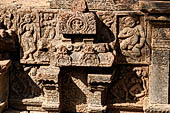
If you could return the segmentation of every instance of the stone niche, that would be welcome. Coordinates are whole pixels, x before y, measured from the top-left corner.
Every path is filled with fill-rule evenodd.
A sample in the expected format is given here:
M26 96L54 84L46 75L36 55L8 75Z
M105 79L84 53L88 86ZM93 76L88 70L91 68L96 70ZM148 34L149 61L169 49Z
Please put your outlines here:
M170 71L170 18L170 2L167 0L48 0L40 1L35 0L27 1L15 1L9 0L8 5L5 0L1 0L0 3L0 113L170 113L170 107L169 81Z

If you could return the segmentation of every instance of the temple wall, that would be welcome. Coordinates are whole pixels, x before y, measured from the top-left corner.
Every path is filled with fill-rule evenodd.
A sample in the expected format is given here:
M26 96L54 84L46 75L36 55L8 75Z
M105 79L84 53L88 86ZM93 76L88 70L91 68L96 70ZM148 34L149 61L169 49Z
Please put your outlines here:
M170 62L169 52L170 48L170 24L169 11L170 2L166 0L159 1L153 0L14 0L1 0L0 3L0 113L166 113L170 112L169 105L169 80L170 70L169 66Z

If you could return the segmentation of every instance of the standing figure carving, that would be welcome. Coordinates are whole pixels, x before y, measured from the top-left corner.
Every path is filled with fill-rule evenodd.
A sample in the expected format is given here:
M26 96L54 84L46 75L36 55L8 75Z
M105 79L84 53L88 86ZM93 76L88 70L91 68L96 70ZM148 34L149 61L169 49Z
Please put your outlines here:
M33 22L33 16L30 14L26 14L25 16L24 14L23 20L24 18L24 22L21 24L19 33L21 36L21 44L23 48L24 55L23 56L23 60L32 60L30 61L34 60L33 53L35 52L36 48L35 44L37 39L36 40L35 28L32 22Z
M42 50L46 48L49 48L50 46L51 41L56 37L56 27L57 21L55 20L56 18L54 14L53 13L47 14L49 13L44 13L42 17L42 21L41 19L40 24L42 32L41 37L42 37L38 42L38 50Z
M141 55L141 50L144 45L145 41L145 35L143 27L140 25L138 25L138 23L135 19L135 18L128 16L129 17L125 17L124 20L125 28L121 31L120 32L118 36L118 39L119 37L121 41L120 44L120 48L122 52L122 53L124 56L133 57L140 57Z

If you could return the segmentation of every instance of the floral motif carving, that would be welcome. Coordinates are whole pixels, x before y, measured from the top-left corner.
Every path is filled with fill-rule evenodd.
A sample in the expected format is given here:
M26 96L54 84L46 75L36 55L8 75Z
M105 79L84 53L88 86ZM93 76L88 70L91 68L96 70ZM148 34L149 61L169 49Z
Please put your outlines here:
M93 13L84 13L79 12L75 13L65 13L61 14L60 23L60 25L59 30L60 28L60 33L65 34L96 34L96 22L95 17Z

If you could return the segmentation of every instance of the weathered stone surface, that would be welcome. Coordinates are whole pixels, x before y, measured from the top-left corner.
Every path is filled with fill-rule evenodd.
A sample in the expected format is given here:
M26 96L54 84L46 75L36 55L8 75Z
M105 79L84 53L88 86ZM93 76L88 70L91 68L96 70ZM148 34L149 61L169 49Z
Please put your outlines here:
M0 112L11 113L69 113L73 112L84 113L100 113L104 112L109 113L158 113L170 112L169 108L169 80L170 70L169 68L170 34L169 0L45 0L41 1L37 0L32 0L28 1L24 0L10 0L6 1L2 0L0 1L0 94ZM7 106L13 109L4 110ZM1 66L3 64L8 64L8 60L10 67L7 65Z
M11 6L24 7L40 7L44 8L45 7L49 7L50 6L49 1L50 0L28 0L30 1L24 0L1 0L0 3L1 7L2 6L6 5L9 6L13 5Z
M169 51L167 50L154 50L152 54L152 72L151 77L150 75L152 81L150 83L150 103L153 104L159 103L160 104L168 104L169 102L169 72Z
M137 5L138 1L139 0L87 0L87 4L89 9L92 10L131 10L136 9L135 5ZM71 4L73 0L55 0L50 2L51 4L51 8L64 9L69 9L71 8Z
M143 67L120 66L121 67L117 67L116 70L119 70L112 78L114 82L111 84L110 85L108 92L108 103L112 104L117 103L131 103L128 105L135 103L140 105L148 95L149 88L148 84L149 85L148 67L143 66Z
M7 109L8 104L7 106L8 103L8 99L9 89L9 78L8 73L7 73L9 68L11 65L11 61L9 60L2 60L4 61L0 61L0 93L1 91L0 96L0 112L2 112L6 107Z
M28 111L24 111L12 110L7 110L4 112L2 113L28 113Z
M120 44L120 48L121 52L119 56L120 57L122 57L117 61L120 63L124 63L128 62L129 63L146 63L146 64L150 62L150 49L148 45L147 44L151 45L150 44L150 39L146 36L145 29L145 23L143 19L145 17L138 15L136 15L132 14L132 16L128 16L120 17L119 20L119 32L118 37Z
M169 5L170 7L170 2L167 0L140 0L139 4L139 8L144 11L146 12L146 11L150 13L168 13L170 10Z
M96 24L95 15L92 13L72 13L74 14L70 13L63 13L60 15L61 21L60 19L60 24L59 29L61 30L59 30L61 34L96 34Z
M104 97L104 93L106 92L104 92L107 88L107 86L110 82L111 84L111 79L112 75L96 74L88 74L88 80L89 88L91 92L89 93L88 106L88 111L91 112L100 112L102 113L102 111L106 111L106 106L102 105L102 100Z

